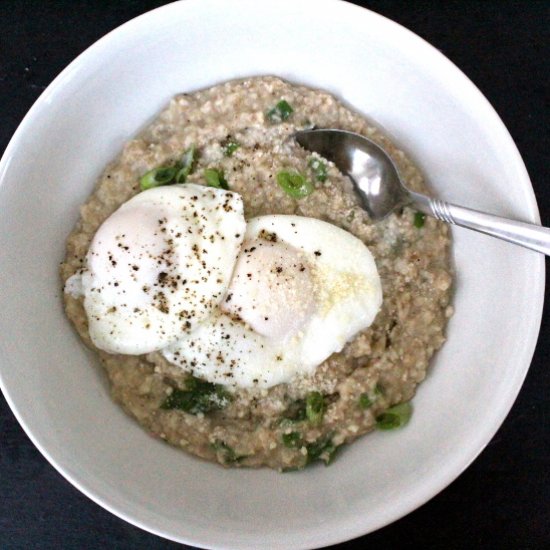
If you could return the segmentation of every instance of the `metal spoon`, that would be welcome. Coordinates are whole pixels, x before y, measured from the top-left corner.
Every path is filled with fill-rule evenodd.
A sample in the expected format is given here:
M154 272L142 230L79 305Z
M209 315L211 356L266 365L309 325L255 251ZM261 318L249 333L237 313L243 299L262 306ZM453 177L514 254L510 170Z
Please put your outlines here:
M331 161L345 174L349 176L354 185L363 207L374 221L381 220L396 209L405 206L410 206L423 213L449 223L475 230L530 249L550 255L550 229L532 224L512 220L455 205L411 191L404 184L397 169L388 155L381 147L363 136L347 131L332 129L313 129L296 132L294 137L301 146L318 154Z

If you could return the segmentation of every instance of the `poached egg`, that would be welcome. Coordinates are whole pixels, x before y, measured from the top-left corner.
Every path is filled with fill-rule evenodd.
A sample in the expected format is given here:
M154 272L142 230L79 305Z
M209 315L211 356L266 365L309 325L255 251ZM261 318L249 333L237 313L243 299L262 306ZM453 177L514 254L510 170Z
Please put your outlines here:
M359 238L331 224L315 219L296 216L272 215L249 219L244 240L226 296L215 314L201 323L199 327L162 351L167 360L212 382L248 387L270 387L289 380L298 375L307 375L332 354L341 350L348 340L372 323L382 303L381 283L372 254Z
M214 312L226 293L245 230L242 199L238 193L192 184L157 187L137 194L107 218L95 234L86 257L85 270L67 281L66 289L73 292L80 282L91 338L96 347L111 353L141 354L159 350L194 330Z

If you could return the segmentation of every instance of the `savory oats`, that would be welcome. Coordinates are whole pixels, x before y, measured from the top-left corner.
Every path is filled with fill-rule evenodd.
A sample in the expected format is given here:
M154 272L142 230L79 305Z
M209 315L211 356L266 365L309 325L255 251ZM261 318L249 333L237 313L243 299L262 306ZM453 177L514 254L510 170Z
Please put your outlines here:
M200 380L169 362L158 352L137 356L110 354L95 348L91 342L82 298L65 292L66 312L84 341L98 352L110 380L114 398L151 433L193 454L229 466L268 466L279 470L298 469L318 459L329 463L338 447L377 427L386 430L403 424L411 413L408 402L425 376L431 356L444 343L444 328L453 311L450 302L452 279L449 256L450 239L447 225L406 208L374 225L360 207L348 179L330 163L298 146L290 135L297 129L311 126L343 129L360 133L381 144L392 157L411 190L426 191L422 176L412 162L378 129L327 93L292 84L273 77L257 77L221 84L205 90L176 96L152 124L125 146L121 155L106 168L93 194L81 208L81 218L67 241L67 256L61 268L63 282L82 268L91 240L101 223L127 200L151 184L151 177L174 177L183 170L182 181L227 188L242 195L246 218L269 214L291 214L316 218L343 228L363 241L373 254L382 282L384 301L373 324L350 340L340 353L332 354L312 374L267 389L224 387ZM185 152L193 157L190 164L177 164ZM159 175L158 167L177 169Z

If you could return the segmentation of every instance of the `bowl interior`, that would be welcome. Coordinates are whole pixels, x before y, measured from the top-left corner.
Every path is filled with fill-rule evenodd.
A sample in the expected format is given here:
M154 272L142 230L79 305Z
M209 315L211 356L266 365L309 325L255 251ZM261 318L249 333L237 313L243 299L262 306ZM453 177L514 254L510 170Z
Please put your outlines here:
M125 519L164 536L197 545L231 548L297 548L327 545L371 531L409 512L446 486L474 459L502 422L518 392L532 356L540 321L544 275L542 256L462 229L453 230L456 273L455 314L448 328L448 340L414 399L415 413L407 429L393 433L374 433L347 448L330 468L314 467L302 473L281 475L270 471L227 470L195 459L148 436L110 400L106 379L92 354L85 349L63 315L58 265L64 254L64 242L103 167L118 154L124 142L151 120L173 95L243 76L271 74L332 92L384 128L421 166L438 196L468 206L533 222L539 217L527 173L509 134L482 95L448 60L416 36L380 16L345 3L328 1L274 2L191 0L166 6L130 22L104 38L71 64L42 95L13 138L0 165L1 307L0 379L3 391L27 433L58 470L89 496Z

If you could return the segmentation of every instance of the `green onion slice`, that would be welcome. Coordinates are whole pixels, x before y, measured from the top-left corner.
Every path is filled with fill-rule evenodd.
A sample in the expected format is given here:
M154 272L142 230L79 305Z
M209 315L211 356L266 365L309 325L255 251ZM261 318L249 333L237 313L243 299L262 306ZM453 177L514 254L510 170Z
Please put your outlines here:
M365 392L361 394L359 398L359 407L364 410L370 408L378 398L383 396L384 392L382 387L379 382L374 386L374 390L370 393Z
M374 402L374 400L370 398L369 394L367 393L362 393L359 398L359 407L364 410L365 410L371 407Z
M221 456L222 460L225 464L229 464L239 462L240 462L248 457L245 455L237 455L234 449L222 441L218 440L211 444L211 446L214 451Z
M282 122L287 120L293 113L293 109L287 101L283 99L276 104L273 108L268 111L266 115L269 121L274 124Z
M176 175L176 183L185 183L188 175L192 173L196 159L196 147L193 145L186 151L182 157L179 169Z
M327 177L327 167L326 163L315 157L313 157L309 160L308 165L314 173L315 177L317 181L322 182L326 181Z
M277 182L282 189L291 197L297 199L303 198L311 194L314 190L314 186L303 175L296 171L281 171L276 174Z
M409 401L394 406L377 416L376 423L377 428L381 430L391 430L405 426L410 420L412 413L412 406Z
M307 452L306 465L319 460L323 461L327 467L331 464L340 446L334 445L332 438L332 434L328 434L323 436L314 442L306 445Z
M284 413L280 421L281 426L286 426L291 425L296 422L300 422L306 419L306 404L304 399L298 399L290 404Z
M416 212L414 216L414 226L417 228L422 228L424 225L426 216L424 213L420 212Z
M155 187L169 184L173 182L176 175L177 167L159 167L149 171L140 178L140 187L142 191L150 189Z
M229 189L228 184L224 177L223 171L215 169L204 169L204 177L208 186L227 190Z
M289 448L298 448L301 444L301 437L300 433L296 432L290 432L292 433L284 434L282 436L282 440L284 445Z
M231 157L236 150L241 146L238 142L231 140L230 140L226 142L225 143L222 148L224 156L229 157Z
M312 392L307 395L306 400L306 417L312 424L317 425L321 423L326 409L326 405L324 397L318 392Z

